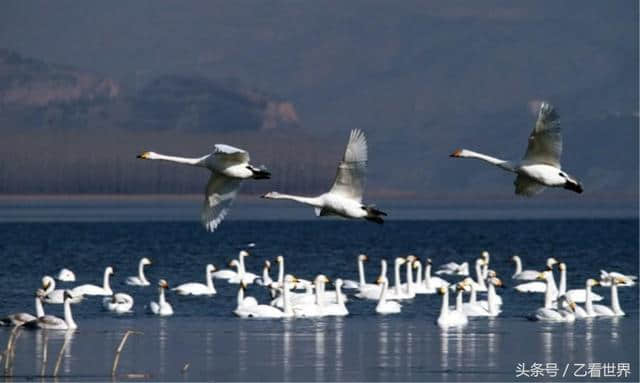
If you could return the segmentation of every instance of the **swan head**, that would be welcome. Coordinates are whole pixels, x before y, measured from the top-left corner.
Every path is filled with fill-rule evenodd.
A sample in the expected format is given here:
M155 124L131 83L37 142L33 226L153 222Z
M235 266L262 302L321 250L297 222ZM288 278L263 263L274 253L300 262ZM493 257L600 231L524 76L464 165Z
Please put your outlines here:
M315 279L314 281L317 283L328 283L330 282L329 278L322 274L319 274Z
M273 191L271 192L269 192L261 196L261 198L271 199L275 199L280 197L281 195L280 193Z
M105 273L109 275L110 275L114 274L114 270L113 267L109 266L106 268L105 269Z
M442 287L442 286L438 288L438 294L441 295L445 295L447 292L447 287Z
M64 290L63 298L65 302L66 301L69 299L69 300L74 298L74 297L69 290Z
M487 263L486 262L483 258L477 258L476 261L476 265L479 266L483 266Z
M403 265L406 261L406 259L402 257L396 257L395 260L395 265Z
M538 274L539 275L535 278L538 280L542 280L546 281L548 277L548 275L552 272L549 270L547 270L543 272Z
M271 262L269 260L265 260L264 265L265 268L269 270L271 267Z
M343 283L343 280L341 278L337 278L334 282L334 286L335 284L336 288L338 288L342 287Z
M494 276L489 279L489 281L493 286L503 288L501 287L505 287L504 286L501 280L498 278Z
M562 262L558 264L558 267L560 271L565 271L566 269L566 264L563 262Z
M241 281L240 286L240 287L242 290L246 290L247 286L245 282L243 281Z
M413 269L418 269L421 265L421 263L419 259L417 259L413 261L412 265Z
M46 295L45 290L41 288L38 288L35 293L35 297L42 298Z
M488 278L493 278L497 277L497 272L496 274L495 270L490 269L487 274Z
M250 255L247 251L243 250L242 249L239 253L239 257L246 257Z
M517 262L520 261L520 257L517 255L513 255L511 258L511 259L513 262Z
M206 267L206 271L209 275L210 274L216 271L216 267L212 264L208 264Z
M283 263L284 259L285 258L281 255L278 255L276 258L276 263L280 264Z
M451 286L456 292L463 291L470 291L471 288L470 285L463 282L459 282L454 285L456 286Z
M166 280L162 279L160 279L158 283L158 285L160 288L167 289L169 288L169 286Z
M466 156L466 150L462 149L457 149L452 153L451 152L450 157L460 158Z
M418 258L414 255L408 255L406 258L406 262L408 263L412 263Z
M551 270L554 267L552 266L558 263L558 262L555 258L551 257L550 256L547 260L546 265L547 265L547 269Z
M143 257L140 262L143 265L151 265L152 263L152 261L148 258L147 257Z
M432 262L431 258L427 258L426 260L426 264L431 265L432 263Z
M388 283L386 276L379 276L376 280L376 284L379 285L381 285L385 283Z
M569 311L575 312L576 307L576 303L568 297L566 295L562 295L559 299L564 301L566 302L568 307L571 310Z
M149 151L146 151L141 154L137 155L137 158L140 159L144 159L148 160L157 159L158 157L157 153Z
M485 261L488 265L489 261L490 255L488 251L484 251L481 254L481 256Z
M49 289L51 286L55 286L55 282L53 278L49 276L44 276L42 279L42 288L45 290Z
M586 281L586 285L589 287L599 286L600 284L600 282L592 278L590 278Z
M365 262L369 261L368 260L368 258L365 254L362 254L358 255L358 261Z
M229 267L233 267L237 268L239 267L239 263L236 259L232 260L228 263Z
M286 274L284 278L284 283L297 283L299 282L298 278L290 274Z

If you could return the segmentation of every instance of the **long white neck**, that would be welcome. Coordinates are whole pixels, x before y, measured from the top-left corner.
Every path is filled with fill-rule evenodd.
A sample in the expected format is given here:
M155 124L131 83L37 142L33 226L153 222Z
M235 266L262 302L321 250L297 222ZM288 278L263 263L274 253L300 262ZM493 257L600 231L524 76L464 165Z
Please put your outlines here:
M155 160L160 160L189 165L196 166L203 166L204 161L208 156L197 158L189 158L174 156L165 155L157 153L151 152L149 155L148 159Z
M284 277L284 260L282 260L278 265L278 283L281 285L283 285Z
M486 289L486 287L484 279L482 273L481 266L480 264L476 262L475 268L476 272L476 276L478 285L479 285L481 290L485 291Z
M554 276L552 271L550 271L548 275L547 282L547 289L550 293L552 300L557 298L558 297L559 297L557 285L556 285Z
M449 287L447 286L444 294L443 296L441 310L440 315L444 315L448 314L449 310L449 291L448 293Z
M489 312L492 316L497 314L497 306L495 286L494 287L493 283L489 283L488 290L488 306Z
M514 275L518 274L522 272L522 263L520 258L518 257L519 258L514 258L515 266L516 264L516 269L514 273Z
M241 286L238 290L237 297L237 307L240 307L242 304L244 300L244 290Z
M585 289L586 290L585 297L585 309L588 315L592 316L596 315L593 307L591 286L587 282Z
M315 280L315 290L316 294L315 297L315 304L317 305L321 305L323 301L322 298L322 293L323 295L322 288L322 281L321 283L318 279L316 282Z
M385 279L382 284L381 290L378 303L378 306L384 305L386 301L386 297L388 286L388 281Z
M159 306L161 306L165 304L166 303L165 296L165 292L163 287L160 287L159 290Z
M291 306L290 300L289 287L288 283L284 283L282 286L283 290L283 313L287 316L292 316L293 314L293 310Z
M406 274L407 284L406 282L407 287L406 291L409 296L414 295L413 277L412 266L410 262L406 262Z
M145 276L144 271L144 265L142 261L140 261L139 264L138 270L138 274L139 278L143 284L149 284L149 283Z
M487 279L488 275L488 264L484 264L482 267L482 279L485 280Z
M320 197L308 197L292 195L287 194L277 193L265 198L274 199L279 199L292 200L301 203L316 207L320 207L320 208L324 206L324 200Z
M427 263L425 267L425 271L424 282L425 287L430 290L432 289L431 282L431 263Z
M45 296L48 295L54 291L56 286L55 281L53 278L47 278L48 286L45 290Z
M42 303L41 297L37 296L35 299L35 305L36 317L39 318L45 315Z
M269 273L269 268L266 266L263 267L263 272L262 277L264 286L265 285L269 285L271 281L271 279Z
M208 268L207 267L206 274L206 279L207 287L210 293L215 294L216 292L216 290L213 282L213 278L212 274Z
M463 299L462 290L458 290L456 296L456 311L462 311Z
M343 297L341 291L341 285L337 284L336 285L336 290L335 288L336 296L336 301L338 305L342 305L344 304Z
M401 294L401 288L400 283L401 285L400 274L400 264L396 262L394 266L394 286L396 294L396 295L400 296Z
M555 286L555 282L554 282L552 277L547 277L546 282L547 284L545 292L545 299L544 308L549 309L555 308L553 304L553 298L554 298L551 286L552 282Z
M239 262L238 273L241 278L244 277L244 276L246 272L244 261L244 257L245 256L241 255L239 257Z
M515 169L513 163L484 154L476 152L469 150L463 149L458 153L458 157L479 159L499 167L505 170L513 172Z
M110 293L112 293L109 280L110 276L108 269L105 269L103 277L103 289Z
M387 274L387 264L386 260L382 259L381 262L381 269L379 277L381 278L384 277L386 278Z
M362 287L366 284L365 280L364 267L364 263L360 258L358 261L359 285Z
M471 284L471 291L470 296L469 303L474 304L477 302L477 294L475 284Z
M613 281L612 280L611 289L611 296L612 308L615 314L618 315L625 315L625 314L621 308L619 302L617 284Z
M561 296L565 294L566 292L566 282L567 284L566 277L567 279L566 272L566 268L560 270L560 279L558 291L558 296Z
M416 283L420 283L421 280L422 282L422 264L423 263L419 262L417 264L416 282Z
M68 329L73 329L77 328L77 324L74 321L72 316L71 307L71 300L72 299L68 298L64 300L64 318L67 325Z

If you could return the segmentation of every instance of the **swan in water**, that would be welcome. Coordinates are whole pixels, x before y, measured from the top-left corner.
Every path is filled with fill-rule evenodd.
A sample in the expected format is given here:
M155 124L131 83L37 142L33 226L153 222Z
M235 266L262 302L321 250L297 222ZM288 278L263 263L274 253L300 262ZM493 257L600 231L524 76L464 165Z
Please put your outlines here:
M257 300L253 297L245 297L246 283L241 282L238 290L237 297L237 304L235 310L232 312L236 315L240 317L245 317L249 316L252 307L258 306Z
M592 278L586 279L585 288L586 294L585 305L584 309L578 306L575 307L575 314L577 319L581 319L593 317L599 315L595 312L592 301L592 287L597 286L601 283Z
M625 312L621 309L618 296L618 285L626 281L622 278L613 278L607 282L611 290L611 307L605 306L606 305L594 304L593 307L595 313L599 316L626 316Z
M150 259L144 257L139 261L138 268L138 276L129 276L126 280L126 285L139 286L149 286L150 282L146 278L144 272L144 266L153 264Z
M66 268L62 268L58 273L56 277L59 281L66 282L76 282L76 277L72 270Z
M488 251L483 251L481 254L481 258L483 259L482 270L482 277L485 281L488 278L490 255Z
M401 312L402 305L395 301L391 300L387 300L388 283L388 279L384 275L377 278L377 284L381 285L378 301L376 306L375 311L380 314L393 314Z
M380 295L381 289L381 285L377 284L366 284L359 287L359 292L355 294L355 297L361 299L378 300ZM381 259L381 269L379 277L386 277L387 273L387 263L385 259Z
M469 274L469 266L468 262L464 262L460 264L454 262L450 262L440 266L438 270L434 274L441 275L466 276L470 275Z
M561 262L558 266L560 273L560 281L558 289L558 296L566 295L572 301L578 303L582 303L586 302L586 289L576 289L568 290L568 292L566 288L567 284L567 268L565 263ZM597 294L592 292L591 297L592 301L600 301L604 298Z
M556 303L554 301L553 290L551 284L555 285L555 280L554 282L552 271L548 270L540 274L538 278L543 280L549 285L545 292L544 302L544 306L536 310L530 317L530 320L563 322L571 322L575 321L575 317L574 313L576 305L567 297L563 295L559 299L559 303L566 301L568 305L568 309L558 309Z
M71 295L76 296L80 295L85 296L89 295L90 296L98 295L101 296L109 296L114 294L110 286L109 280L111 275L115 273L111 265L105 268L103 276L103 285L102 287L95 285L90 284L86 284L75 287L71 290Z
M410 299L414 298L415 294L413 296L404 289L403 288L403 284L401 283L400 270L401 266L407 263L406 259L402 257L396 257L394 261L394 286L392 290L388 291L389 299L399 300ZM406 275L411 278L412 271L409 269Z
M213 232L225 217L234 199L243 180L248 179L270 179L270 173L264 169L260 169L250 164L250 154L244 150L232 146L221 144L215 144L213 152L198 158L187 158L163 155L153 152L145 152L136 157L141 159L152 160L161 160L210 169L211 174L206 188L204 201L201 213L201 222L207 231Z
M514 286L515 290L522 293L542 293L546 292L547 284L544 282L539 280L524 283ZM552 270L554 265L558 263L556 259L552 257L549 257L546 262L547 270ZM555 291L554 300L557 293ZM553 285L555 288L555 281ZM550 277L553 277L552 273ZM536 279L540 279L537 276Z
M31 314L25 312L21 312L7 315L7 316L0 319L0 326L19 326L25 323L36 319L45 315L41 300L44 295L44 290L38 289L35 295L35 310L36 314L35 316Z
M424 278L423 285L424 283L426 293L428 294L437 293L437 288L441 287L445 287L449 285L447 281L439 277L431 275L432 263L431 259L427 258L425 266Z
M321 309L323 313L327 316L345 316L350 313L346 307L344 297L341 291L343 284L343 280L339 278L334 281L335 289L335 295L336 303L331 303L322 305Z
M536 280L539 274L539 271L531 270L522 270L522 263L521 259L518 255L514 255L511 259L515 264L515 271L511 279L532 281Z
M292 301L293 310L296 317L317 317L326 316L326 314L323 310L323 307L326 303L324 295L324 285L330 281L325 275L321 274L314 279L315 291L315 296L303 295L299 295L295 298L302 298Z
M169 316L174 314L173 309L170 303L166 301L165 296L165 290L169 288L167 281L163 279L161 279L158 284L159 299L158 302L152 301L149 306L151 313L156 315L163 316Z
M482 160L506 170L518 174L514 182L515 188L515 194L529 197L539 193L547 187L561 187L579 193L583 193L583 188L580 182L562 170L560 162L562 151L562 137L558 114L548 102L542 102L539 111L535 126L529 137L527 149L522 161L506 161L483 154L464 149L458 149L450 156L460 158L474 158Z
M103 298L103 308L108 311L119 313L125 313L130 312L133 306L134 302L133 298L129 295L125 293L117 293L109 297Z
M351 131L348 144L343 159L338 166L336 178L330 191L315 197L305 197L272 192L265 194L262 198L273 199L284 199L296 201L314 207L316 215L321 217L330 215L356 219L363 219L381 224L386 213L376 209L373 205L367 205L362 203L364 189L365 173L367 162L367 143L364 133L357 129Z
M358 289L362 286L366 285L364 269L364 262L368 262L368 258L365 254L361 254L357 256L357 260L358 271L359 281L348 280L344 281L344 289ZM374 283L369 285L374 286Z
M72 296L68 290L64 290L63 296L64 298L64 319L63 321L56 317L48 315L44 315L34 320L24 323L24 327L33 329L42 328L40 329L63 330L77 329L77 325L73 319L71 310Z
M213 281L212 274L216 271L215 266L211 264L207 264L205 270L205 276L206 284L194 282L181 284L171 290L175 292L180 295L212 295L216 294L216 290Z
M498 301L496 291L496 287L503 287L502 281L494 275L490 274L488 280L488 297L487 301L478 301L476 295L475 287L471 282L473 281L469 278L466 278L462 283L471 287L471 293L469 302L463 304L462 307L464 313L468 316L498 316L501 311L501 302Z
M610 281L615 277L618 281L618 286L623 287L634 286L636 283L637 277L633 275L625 275L621 273L617 272L608 272L604 270L600 270L600 285L607 287L610 286Z
M277 283L282 285L285 275L284 270L285 272L285 267L284 258L281 254L276 257L276 262L278 265L278 276ZM308 280L298 278L294 278L296 282L292 283L292 289L308 289L308 287L313 286L312 282Z
M269 286L273 281L269 274L270 268L271 268L271 264L269 260L265 260L264 264L263 269L262 277L256 280L256 284L263 286Z
M227 279L228 283L237 284L243 282L246 284L252 284L258 276L256 274L252 273L246 271L244 258L251 254L246 251L240 251L238 258L238 263L237 267L238 271L235 275Z
M280 318L293 317L294 313L291 304L289 294L293 284L297 283L296 278L293 276L288 274L282 278L284 283L280 284L274 281L270 287L274 289L282 290L283 302L283 309L281 310L270 305L261 304L248 306L237 307L233 314L246 318ZM239 296L237 302L244 302L244 297L241 301Z
M471 280L471 283L475 285L475 290L479 292L484 292L488 290L485 283L485 279L483 276L483 271L482 269L486 261L482 258L477 258L475 264L476 280Z
M449 287L441 287L438 289L438 293L443 296L441 310L436 322L439 326L444 328L454 326L465 326L468 322L468 318L463 312L455 310L450 310L449 305ZM464 290L464 287L459 284L456 284L456 289Z
M42 288L44 289L44 293L43 302L50 304L64 304L64 290L60 289L56 289L56 284L55 279L50 276L44 276L42 279ZM78 303L83 300L83 295L73 296L71 303Z

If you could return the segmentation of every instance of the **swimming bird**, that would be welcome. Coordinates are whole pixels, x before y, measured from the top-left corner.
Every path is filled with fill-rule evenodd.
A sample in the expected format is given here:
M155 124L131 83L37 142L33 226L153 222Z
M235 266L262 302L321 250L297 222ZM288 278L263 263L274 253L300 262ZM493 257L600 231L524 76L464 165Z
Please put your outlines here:
M437 292L437 288L442 287L448 286L449 284L447 281L439 277L431 275L432 262L430 258L427 258L425 266L424 279L423 283L425 287L426 294L432 294Z
M144 272L144 266L152 264L151 260L144 256L139 262L138 267L138 276L129 276L126 281L126 285L141 286L147 286L151 284L146 278Z
M297 282L294 276L288 274L283 277L282 285L273 281L271 289L282 290L283 302L283 306L282 310L272 306L262 304L238 307L234 310L234 314L246 318L284 318L293 317L294 313L291 304L289 294L293 284ZM238 302L240 302L240 294L238 297Z
M56 283L54 278L50 276L44 276L42 279L42 288L44 289L44 293L43 302L50 304L64 304L64 290L60 289L56 289ZM78 303L83 300L83 295L77 295L72 298L71 303Z
M240 317L248 317L253 307L258 306L257 300L253 297L245 297L246 283L241 282L238 290L237 297L237 303L236 307L233 312L236 315Z
M595 312L598 316L626 316L625 312L621 308L618 296L618 290L617 288L619 284L624 283L624 278L612 278L608 283L611 293L611 307L603 305L597 304L592 305Z
M609 286L612 279L617 279L618 283L617 283L619 287L624 287L633 286L636 284L637 276L631 275L625 275L621 273L617 272L608 272L604 270L600 270L600 284L603 286Z
M73 297L69 291L65 289L63 294L64 300L64 320L60 320L60 318L48 315L44 315L34 320L24 323L23 326L27 328L33 329L42 328L40 329L63 330L68 330L75 329L78 327L72 316L71 305Z
M364 254L357 255L357 260L358 274L359 278L358 281L348 280L344 281L344 289L357 289L361 286L365 286L366 284L364 269L364 263L368 261L368 257Z
M164 155L153 152L145 152L136 157L141 159L152 160L161 160L210 169L211 174L206 187L205 198L201 212L201 222L207 231L213 232L226 216L243 180L248 179L270 179L270 172L250 164L250 157L247 151L226 144L215 144L213 152L198 158L188 158Z
M592 293L592 287L600 285L600 283L592 278L586 279L585 286L586 295L585 304L585 308L583 309L577 305L575 308L575 314L577 319L582 319L587 318L594 317L598 315L595 311L593 305L591 297Z
M361 299L378 300L380 295L381 289L381 285L377 284L367 284L359 286L358 291L355 295L355 297ZM385 277L386 279L387 273L387 263L385 259L381 259L381 269L379 277Z
M25 323L36 319L44 315L44 311L41 300L41 297L44 296L44 291L41 289L37 289L35 296L35 310L36 314L34 315L24 312L20 312L8 315L0 319L0 326L19 326Z
M514 286L515 290L521 293L542 293L546 292L547 284L543 281L537 280L535 281L527 282ZM546 263L547 270L553 270L553 266L558 263L556 259L552 257L548 257ZM552 291L553 299L556 299L557 295L557 291ZM549 285L553 288L556 288L555 281ZM551 278L553 278L553 274L551 272ZM537 276L536 279L540 279Z
M575 309L575 303L571 301L568 297L564 296L559 297L559 303L566 301L568 305L568 309L557 309L557 303L554 303L553 290L551 284L555 285L552 272L549 270L540 273L538 279L544 280L549 285L545 291L544 306L538 309L528 317L532 320L563 322L571 322L575 321L575 316L573 312Z
M357 129L351 131L348 144L343 159L338 166L336 178L330 191L315 197L307 197L271 192L265 194L262 198L273 199L284 199L296 201L314 207L316 216L337 216L355 219L363 219L381 224L384 222L382 217L388 215L371 205L362 204L367 160L367 143L364 133Z
M558 289L558 296L566 295L572 301L578 303L582 303L586 302L586 289L575 289L567 290L567 268L565 263L561 262L558 266L560 273L560 281ZM592 301L601 301L603 297L591 291L591 297Z
M66 268L62 268L58 273L56 277L59 281L66 282L76 282L76 277L72 270Z
M455 310L450 310L449 305L449 287L441 287L438 289L438 293L443 296L441 310L436 322L439 326L444 328L454 326L465 326L468 322L467 316L463 312ZM464 289L464 287L459 284L456 284L456 289Z
M392 314L401 312L402 305L395 301L391 300L387 300L388 284L388 279L384 276L380 276L377 280L377 284L381 285L378 301L376 306L375 311L380 314Z
M185 283L171 289L173 291L180 295L212 295L216 294L216 290L213 283L212 274L216 271L215 266L211 264L207 264L205 268L205 276L206 284L199 283L195 282Z
M114 273L114 269L110 266L105 268L103 275L103 285L102 287L95 285L90 284L86 284L75 287L71 290L71 296L91 296L96 295L105 296L109 296L113 294L113 292L110 286L110 276Z
M438 270L434 273L438 275L443 275L468 276L469 274L469 267L468 262L464 262L459 264L455 262L450 262L440 266Z
M321 308L323 313L327 316L345 316L349 314L349 312L345 304L344 297L341 291L343 284L343 280L339 278L334 281L335 289L335 295L336 303L328 303L324 304Z
M130 312L134 304L133 298L129 295L125 293L117 293L109 297L103 298L103 308L108 311L119 313L125 313Z
M532 270L522 270L522 259L517 255L515 255L510 258L515 264L515 271L511 279L532 281L536 279L540 271Z
M271 278L269 273L271 266L271 264L269 260L265 260L264 264L263 269L262 277L261 277L256 280L256 284L267 287L268 286L273 282L272 278Z
M152 301L149 306L150 312L153 314L161 316L168 316L173 315L174 311L170 303L166 301L165 294L165 290L169 288L167 281L161 278L158 283L158 287L159 297L158 302Z
M529 197L539 193L547 187L561 187L579 193L584 192L581 183L561 169L560 159L562 152L562 137L558 113L548 102L541 102L536 124L528 139L528 146L522 161L507 161L465 149L459 149L450 155L451 157L466 158L474 158L482 160L497 166L503 169L517 174L515 182L515 194Z

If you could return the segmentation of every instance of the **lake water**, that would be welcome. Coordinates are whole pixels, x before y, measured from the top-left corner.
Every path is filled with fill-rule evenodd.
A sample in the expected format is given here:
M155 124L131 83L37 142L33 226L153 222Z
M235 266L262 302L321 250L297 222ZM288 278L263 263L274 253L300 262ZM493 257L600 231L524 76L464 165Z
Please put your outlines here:
M88 299L72 308L79 328L73 333L22 330L18 336L12 370L13 379L37 378L41 369L43 348L46 342L50 354L45 374L51 375L59 349L68 337L59 372L61 380L109 380L115 350L126 329L137 330L144 334L132 336L126 344L118 370L118 379L129 380L140 374L150 380L295 381L323 380L394 381L559 381L595 380L589 377L580 378L580 364L629 363L631 375L610 380L638 381L638 286L619 289L621 304L628 316L615 319L578 320L573 324L546 324L527 320L525 316L543 304L542 294L523 295L513 292L511 255L520 254L527 269L543 269L546 257L553 256L568 264L569 288L583 288L586 277L598 277L600 268L638 275L638 223L637 219L568 220L430 221L389 221L383 225L346 221L228 221L214 234L206 234L196 222L0 223L0 253L4 262L0 272L0 314L22 311L33 312L33 294L44 274L52 275L63 266L74 270L80 283L101 283L104 266L111 265L117 270L111 281L114 291L130 293L136 301L133 314L116 315L102 311L99 299ZM375 302L350 299L348 318L269 320L240 319L232 315L238 286L216 281L217 295L210 297L184 297L168 294L176 315L162 319L146 314L145 306L158 295L155 286L143 288L124 285L125 277L136 274L138 260L145 255L153 260L146 273L153 283L164 277L172 285L190 281L204 281L204 266L210 262L223 269L249 241L256 244L246 261L248 270L259 274L263 261L284 254L287 272L309 279L321 272L332 278L357 279L355 255L362 252L371 258L365 269L370 283L379 274L379 259L412 254L433 259L434 266L451 261L472 261L485 249L491 252L491 264L508 287L499 291L504 301L502 315L493 319L472 319L465 328L442 330L435 324L441 301L438 295L421 295L404 303L402 314L383 316L374 314ZM557 377L516 377L519 362L529 370L534 363L557 363ZM250 285L247 293L266 303L269 295L258 286ZM0 329L0 346L4 349L11 329ZM46 305L45 311L62 316L62 305ZM596 287L596 291L609 303L609 289Z

